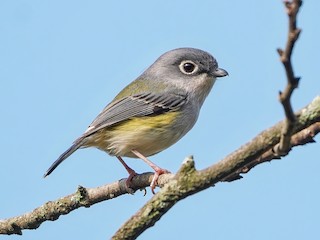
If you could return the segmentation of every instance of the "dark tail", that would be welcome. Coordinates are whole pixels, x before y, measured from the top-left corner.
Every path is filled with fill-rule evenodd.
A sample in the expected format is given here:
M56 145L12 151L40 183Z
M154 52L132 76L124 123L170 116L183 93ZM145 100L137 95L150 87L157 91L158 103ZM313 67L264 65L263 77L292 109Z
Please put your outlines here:
M58 166L61 163L73 153L82 146L82 139L78 139L73 145L62 154L60 156L50 167L43 176L44 178L53 172Z

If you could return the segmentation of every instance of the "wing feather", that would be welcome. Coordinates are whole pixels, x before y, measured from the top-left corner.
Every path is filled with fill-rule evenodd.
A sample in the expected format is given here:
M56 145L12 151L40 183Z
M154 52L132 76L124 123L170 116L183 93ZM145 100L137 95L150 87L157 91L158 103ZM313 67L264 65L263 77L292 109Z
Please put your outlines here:
M129 119L135 117L141 117L151 115L156 115L161 114L165 112L178 110L180 108L186 103L187 99L187 94L181 94L169 93L163 94L145 93L135 95L123 98L108 105L97 117L90 125L85 133L82 137L88 136L97 131L105 127L113 125Z

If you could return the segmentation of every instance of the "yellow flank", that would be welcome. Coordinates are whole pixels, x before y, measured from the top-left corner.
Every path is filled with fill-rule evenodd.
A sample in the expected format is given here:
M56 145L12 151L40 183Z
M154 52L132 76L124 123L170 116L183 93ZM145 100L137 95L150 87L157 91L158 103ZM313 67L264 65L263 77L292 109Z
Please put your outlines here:
M173 130L174 125L175 126L180 124L175 121L178 119L178 112L168 112L160 115L141 117L136 117L112 126L104 128L93 134L89 138L86 146L93 146L107 152L112 155L132 157L137 157L130 152L133 149L137 150L145 156L149 156L161 151L174 143L180 139L181 133Z

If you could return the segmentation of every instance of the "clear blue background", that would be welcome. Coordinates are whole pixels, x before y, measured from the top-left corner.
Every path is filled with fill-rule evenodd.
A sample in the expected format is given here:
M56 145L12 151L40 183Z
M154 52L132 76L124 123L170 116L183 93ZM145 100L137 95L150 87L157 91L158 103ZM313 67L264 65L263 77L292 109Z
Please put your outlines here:
M194 47L203 49L211 53L218 59L219 65L229 71L230 76L219 80L204 105L199 120L190 133L174 146L150 159L175 173L186 156L194 154L197 169L204 168L221 159L268 127L283 119L283 111L277 99L278 91L284 88L287 79L275 49L285 45L287 34L287 19L282 1L211 1L85 1L1 0L0 5L0 66L1 148L0 179L1 183L0 218L7 218L30 211L48 201L73 193L78 185L94 187L113 182L128 175L117 160L96 149L79 150L46 179L42 178L43 173L60 154L81 134L100 111L122 88L138 76L162 53L177 47ZM286 159L258 166L240 180L232 183L220 183L215 187L180 202L153 227L141 235L140 239L319 239L320 165L319 157L320 149L318 143L294 149ZM87 209L82 208L54 222L45 222L35 231L25 230L22 237L6 236L1 239L107 239L152 196L149 190L146 197L140 192L95 205ZM298 18L298 24L303 30L294 52L293 63L296 74L302 77L301 83L292 100L293 106L297 110L309 103L319 93L320 83L318 75L320 55L319 1L309 0L304 3ZM150 171L149 167L139 160L127 159L127 163L138 172Z

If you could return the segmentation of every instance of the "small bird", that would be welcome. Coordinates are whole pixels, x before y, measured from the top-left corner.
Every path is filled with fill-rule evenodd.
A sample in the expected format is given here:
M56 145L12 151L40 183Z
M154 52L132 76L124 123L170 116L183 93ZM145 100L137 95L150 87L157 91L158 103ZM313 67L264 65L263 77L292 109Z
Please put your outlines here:
M227 71L218 67L218 63L213 56L203 50L192 48L179 48L167 52L162 55L146 70L135 80L125 87L102 111L94 120L80 137L74 141L73 145L63 153L50 167L43 176L46 177L63 161L79 148L95 147L117 157L129 174L126 185L129 186L132 179L137 173L123 161L122 157L139 158L148 164L156 172L150 185L153 194L159 175L169 172L159 167L150 161L147 157L158 153L174 144L186 134L196 123L200 110L216 79L228 75Z

